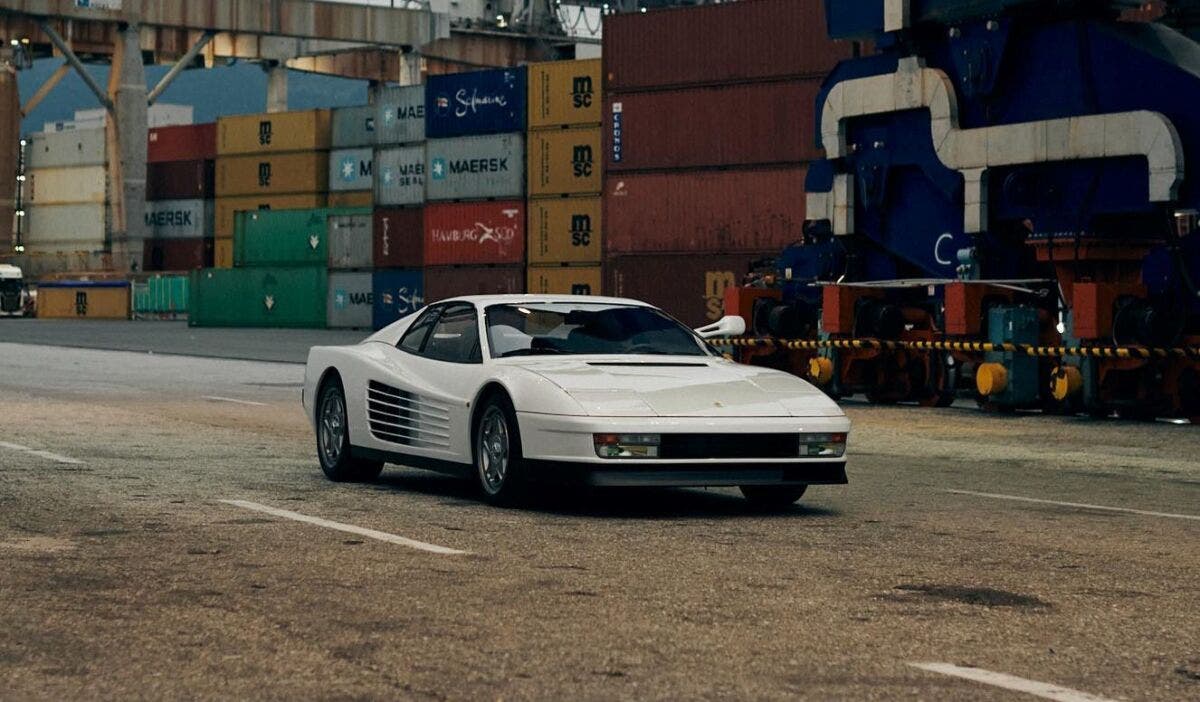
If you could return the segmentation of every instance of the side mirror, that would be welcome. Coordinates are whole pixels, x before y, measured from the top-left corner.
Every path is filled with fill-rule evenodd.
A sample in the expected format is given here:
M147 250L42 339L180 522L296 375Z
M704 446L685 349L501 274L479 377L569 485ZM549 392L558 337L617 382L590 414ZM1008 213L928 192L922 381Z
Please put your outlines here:
M740 336L746 333L746 322L741 316L729 316L727 315L717 322L694 330L699 336L705 339L717 337L723 337Z

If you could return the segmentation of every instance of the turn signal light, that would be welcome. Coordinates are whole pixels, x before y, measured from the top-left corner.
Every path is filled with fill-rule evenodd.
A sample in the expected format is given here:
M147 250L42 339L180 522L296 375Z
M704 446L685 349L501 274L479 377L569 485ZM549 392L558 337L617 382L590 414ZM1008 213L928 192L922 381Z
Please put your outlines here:
M595 453L602 458L659 458L659 449L661 442L661 436L657 434L594 434Z
M799 455L805 457L839 458L845 455L847 437L847 433L832 433L828 434L800 434Z

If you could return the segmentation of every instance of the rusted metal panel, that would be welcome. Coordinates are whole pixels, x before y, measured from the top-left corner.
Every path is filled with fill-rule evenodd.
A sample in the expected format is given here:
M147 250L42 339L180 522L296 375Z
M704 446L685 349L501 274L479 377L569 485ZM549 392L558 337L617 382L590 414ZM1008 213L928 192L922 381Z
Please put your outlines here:
M526 274L524 265L510 265L506 266L438 266L425 268L425 302L431 303L453 297L468 295L511 294L524 292L526 283Z
M659 307L686 324L696 327L718 320L723 316L724 294L727 287L740 285L752 264L765 256L777 255L777 249L767 251L724 255L702 254L673 254L617 256L606 260L604 268L604 294L642 300Z

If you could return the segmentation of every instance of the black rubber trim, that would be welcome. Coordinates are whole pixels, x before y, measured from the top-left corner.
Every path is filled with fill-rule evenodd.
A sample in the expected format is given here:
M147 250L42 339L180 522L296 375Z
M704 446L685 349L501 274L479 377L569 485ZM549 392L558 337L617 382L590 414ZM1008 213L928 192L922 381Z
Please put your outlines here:
M839 485L848 484L845 461L781 462L716 464L708 462L660 464L651 461L623 462L614 459L611 463L578 463L530 460L526 462L531 474L539 482L603 485L608 484L639 484L670 485L676 479L679 485L739 485L742 478L749 484L808 485Z
M353 457L382 462L407 467L417 468L460 477L471 477L474 473L474 465L414 455L351 446L351 453Z

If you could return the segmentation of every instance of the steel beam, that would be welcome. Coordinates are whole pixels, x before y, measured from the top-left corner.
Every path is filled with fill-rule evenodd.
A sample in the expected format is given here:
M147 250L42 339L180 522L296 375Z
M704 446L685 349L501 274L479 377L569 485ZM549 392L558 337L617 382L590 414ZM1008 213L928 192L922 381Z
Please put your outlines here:
M26 116L39 105L42 100L52 91L71 69L71 64L65 61L56 70L38 89L21 108L21 115Z
M63 39L47 22L43 21L38 23L41 30L65 59L76 71L87 86L97 98L100 103L109 111L113 111L113 105L104 92L86 70L84 65Z
M183 57L179 59L150 92L147 96L147 104L152 105L171 84L180 73L188 67L216 34L212 32L205 32Z
M114 108L107 122L111 215L110 242L113 268L118 271L141 271L143 266L144 241L148 234L144 219L147 169L148 109L145 72L140 45L140 29L135 23L122 28L115 45L109 87Z

